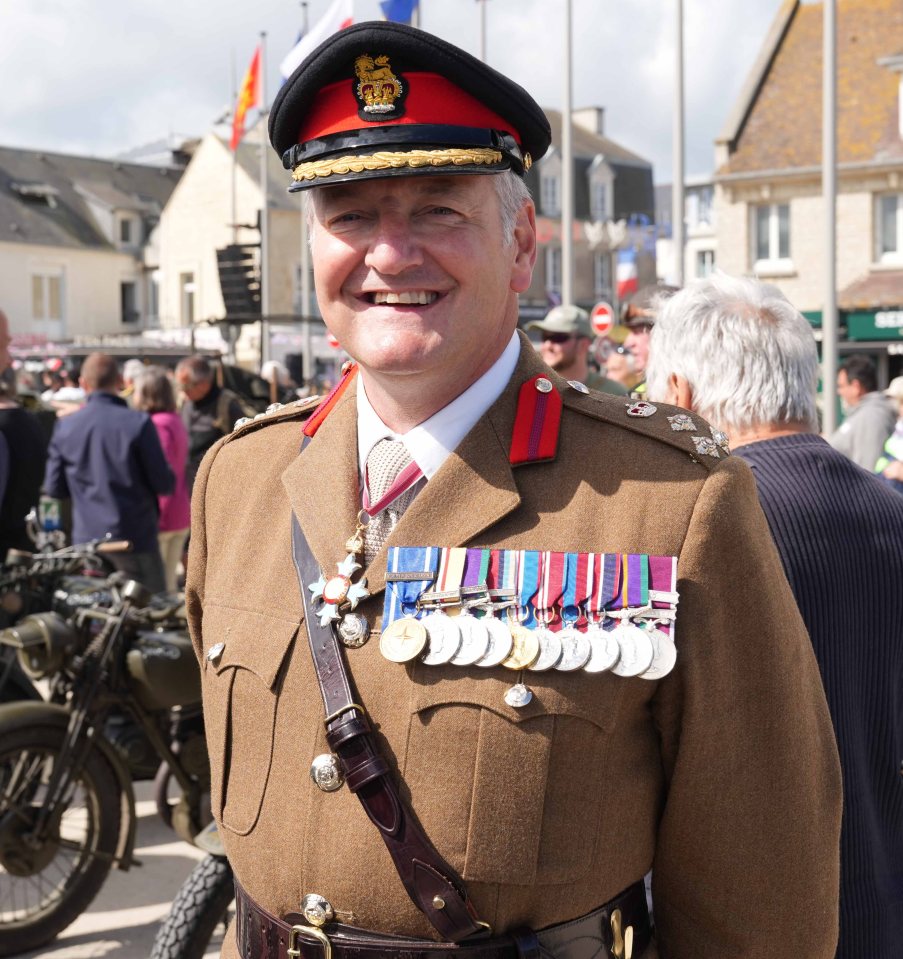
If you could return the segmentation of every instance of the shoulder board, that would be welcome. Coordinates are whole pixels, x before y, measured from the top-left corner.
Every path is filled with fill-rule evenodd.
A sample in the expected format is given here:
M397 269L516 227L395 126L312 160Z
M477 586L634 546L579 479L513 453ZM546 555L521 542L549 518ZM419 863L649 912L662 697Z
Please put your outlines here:
M225 442L230 442L240 437L272 423L306 419L316 408L323 397L313 396L284 404L276 403L268 407L266 411L253 417L244 417L236 421L233 431L227 436Z
M586 387L575 387L560 378L556 378L565 408L662 442L689 455L690 459L711 469L723 458L730 455L728 439L725 433L713 427L699 415L671 405L592 391L585 391Z

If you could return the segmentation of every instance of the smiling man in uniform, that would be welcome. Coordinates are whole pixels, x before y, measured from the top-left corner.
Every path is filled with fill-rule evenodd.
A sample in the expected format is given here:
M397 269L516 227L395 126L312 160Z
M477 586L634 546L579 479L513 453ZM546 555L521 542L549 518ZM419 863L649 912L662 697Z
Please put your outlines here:
M630 957L832 957L836 940L840 794L836 750L817 667L744 465L729 456L723 435L678 409L580 391L544 365L518 328L518 294L527 290L536 256L534 209L521 177L550 145L546 117L526 91L459 49L411 27L374 22L351 26L316 49L281 90L273 106L269 134L299 190L308 190L317 296L328 327L354 359L333 394L317 406L302 400L240 426L206 456L195 484L187 598L192 634L201 664L215 816L237 879L237 916L224 956L339 959L460 954L471 959ZM651 868L657 929L650 928L642 880Z

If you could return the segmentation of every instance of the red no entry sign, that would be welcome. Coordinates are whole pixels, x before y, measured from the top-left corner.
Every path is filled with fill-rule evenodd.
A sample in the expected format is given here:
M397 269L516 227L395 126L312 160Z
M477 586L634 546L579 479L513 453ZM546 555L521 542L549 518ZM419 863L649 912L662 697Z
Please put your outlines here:
M591 324L595 333L600 336L607 334L612 328L614 324L614 311L611 305L605 301L601 301L593 307L590 316Z

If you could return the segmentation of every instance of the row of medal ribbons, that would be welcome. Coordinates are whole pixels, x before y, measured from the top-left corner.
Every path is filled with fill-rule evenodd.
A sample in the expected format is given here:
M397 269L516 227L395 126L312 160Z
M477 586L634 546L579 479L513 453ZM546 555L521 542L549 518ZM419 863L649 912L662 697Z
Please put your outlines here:
M379 647L384 658L401 664L418 658L426 664L509 668L513 670L612 672L618 676L660 679L675 666L676 557L618 553L570 553L554 551L429 547L391 547L388 553L384 615Z

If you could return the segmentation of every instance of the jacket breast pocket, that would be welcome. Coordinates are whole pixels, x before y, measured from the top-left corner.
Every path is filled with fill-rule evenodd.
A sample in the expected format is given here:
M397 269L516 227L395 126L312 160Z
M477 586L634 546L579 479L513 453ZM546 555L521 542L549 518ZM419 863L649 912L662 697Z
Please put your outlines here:
M623 689L623 680L607 675L548 673L524 678L534 693L530 705L517 710L506 705L503 694L517 678L513 675L455 676L451 667L439 677L436 670L417 666L404 773L416 811L432 840L468 881L520 885L550 885L576 882L592 869L603 808L611 809L613 785L606 780L606 761Z
M228 830L244 836L256 826L270 773L282 666L299 628L299 623L251 611L217 606L206 606L203 619L203 691L205 724L211 768L211 801L214 817Z

